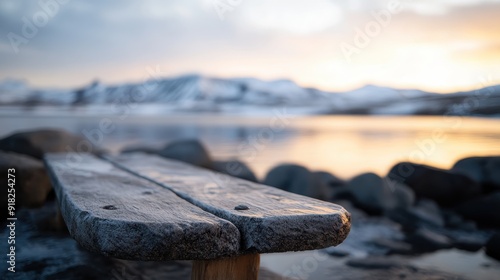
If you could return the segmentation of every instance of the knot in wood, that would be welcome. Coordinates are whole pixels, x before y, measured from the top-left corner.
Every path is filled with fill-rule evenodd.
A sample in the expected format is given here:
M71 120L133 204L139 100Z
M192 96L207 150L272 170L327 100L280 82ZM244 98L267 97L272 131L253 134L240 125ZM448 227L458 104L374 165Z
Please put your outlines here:
M241 205L238 205L233 209L238 210L248 210L249 208L248 206L240 204Z

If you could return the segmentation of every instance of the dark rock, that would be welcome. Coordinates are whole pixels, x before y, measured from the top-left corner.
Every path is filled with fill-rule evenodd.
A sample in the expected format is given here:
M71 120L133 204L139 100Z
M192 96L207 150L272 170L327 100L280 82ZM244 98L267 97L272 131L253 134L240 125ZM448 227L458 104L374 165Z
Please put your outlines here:
M475 222L468 220L464 220L460 215L453 211L448 210L444 210L446 211L443 211L443 216L445 221L445 225L447 228L463 230L468 231L472 231L477 230L477 226Z
M453 211L447 210L443 210L442 213L445 222L445 226L449 228L460 228L461 226L464 222L463 218L455 212Z
M353 197L353 201L356 206L372 214L380 214L387 210L394 209L404 209L410 206L413 202L413 193L405 186L393 181L383 179L377 175L372 173L365 173L354 178L347 184L347 189Z
M357 258L348 260L345 264L351 267L367 269L382 269L386 270L388 269L406 267L410 265L406 264L399 259L383 257L376 257L372 256L368 257L359 259Z
M388 249L388 254L409 254L413 252L413 249L411 244L401 241L394 240L383 238L378 238L371 241L374 245Z
M19 132L6 137L0 140L0 150L14 152L31 156L41 160L45 153L54 153L75 152L82 153L86 152L98 154L104 152L96 146L90 141L82 137L75 135L63 130L49 129L45 129L41 130L38 130Z
M472 231L476 230L478 228L475 222L471 221L465 221L460 225L459 229L463 230Z
M152 154L159 154L160 150L160 149L148 146L127 146L121 150L121 153L133 153L138 152Z
M358 207L372 214L381 214L385 208L392 208L394 203L391 195L390 189L383 184L382 178L373 173L365 173L367 174L362 174L355 177L348 183L347 188L352 195L354 204Z
M453 239L453 246L458 249L472 252L476 252L480 250L484 245L485 247L485 242L484 238L479 238L472 236L460 236L460 237Z
M396 210L391 210L387 211L384 213L386 217L402 226L403 230L408 231L414 231L419 228L421 227L421 221L419 221L417 216L412 212L407 209L394 209Z
M42 162L32 157L20 154L0 151L0 180L4 183L1 204L2 219L7 216L8 193L6 189L8 188L8 179L13 179L15 192L16 208L21 206L30 207L39 207L43 205L49 193L52 189L47 173ZM15 169L14 176L9 178L8 173L8 169Z
M452 171L461 174L463 174L478 182L482 184L483 189L487 192L496 190L500 190L500 156L493 156L491 157L475 157L465 158L460 160L453 166Z
M482 191L481 185L464 175L453 173L453 172L432 167L408 162L404 162L396 165L389 172L388 177L393 180L404 183L414 190L417 197L431 199L443 206L452 206L480 195Z
M263 183L267 185L273 186L290 192L307 196L319 199L326 200L330 198L330 192L328 187L320 182L316 176L306 168L302 166L293 164L284 164L273 168L268 173Z
M331 249L326 251L328 255L335 257L342 258L350 255L351 254L347 251L340 249Z
M413 206L415 202L415 195L413 190L406 185L390 179L386 177L384 180L384 184L388 186L392 193L393 198L395 201L394 209L407 209Z
M452 241L446 236L442 234L432 230L424 228L420 228L413 233L407 236L407 241L412 244L414 249L423 252L433 251L441 249L452 248Z
M486 245L486 255L487 255L495 259L500 260L500 233L496 233L490 238Z
M345 186L346 182L330 173L325 171L315 171L317 172L313 172L313 173L318 179L321 183L331 188L335 188Z
M421 221L425 224L435 227L445 227L445 222L439 206L433 201L425 199L421 199L416 203L415 207L411 208L412 209L408 210L415 214L416 218Z
M402 226L404 230L411 232L423 227L428 228L440 228L444 226L444 222L441 216L439 209L426 208L425 202L424 205L418 205L418 203L415 207L404 209L398 209L386 211L385 215L392 220L398 223Z
M158 154L162 156L168 158L185 162L194 165L201 167L208 168L212 168L213 163L207 151L201 142L197 140L181 140L170 143L163 148Z
M500 227L500 192L496 192L491 194L466 202L456 207L456 211L461 215L466 218L475 221L483 226L490 227Z
M240 161L236 160L231 160L229 161L215 161L213 164L213 169L216 171L253 182L257 182L258 181L255 175L251 169L244 163Z

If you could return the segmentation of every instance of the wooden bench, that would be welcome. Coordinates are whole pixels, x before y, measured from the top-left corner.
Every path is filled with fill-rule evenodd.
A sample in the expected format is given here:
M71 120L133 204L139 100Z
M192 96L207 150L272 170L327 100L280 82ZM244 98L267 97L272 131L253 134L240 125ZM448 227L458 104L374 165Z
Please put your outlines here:
M337 205L283 191L279 189L243 180L154 155L133 153L99 158L89 154L48 154L45 159L56 193L63 218L72 237L86 249L116 258L135 260L193 260L192 279L257 279L260 258L258 254L265 253L309 250L338 245L346 238L350 229L350 215L345 209Z

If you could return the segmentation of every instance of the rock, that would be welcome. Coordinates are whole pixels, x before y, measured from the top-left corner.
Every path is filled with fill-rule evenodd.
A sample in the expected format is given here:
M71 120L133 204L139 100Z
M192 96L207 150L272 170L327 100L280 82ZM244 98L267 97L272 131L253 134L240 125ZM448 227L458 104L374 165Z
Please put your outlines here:
M452 170L453 172L465 175L478 182L482 185L484 191L488 192L497 190L500 190L500 156L493 156L491 157L475 157L465 158L460 160L453 166Z
M127 146L121 150L121 153L133 153L138 152L152 154L159 154L160 150L160 149L148 146Z
M325 171L316 171L312 173L316 176L321 183L331 188L341 187L346 185L346 182L330 173Z
M251 169L244 163L240 161L236 160L231 160L229 161L215 161L213 164L213 169L216 171L253 182L257 182L258 181L255 175Z
M480 250L484 245L485 247L485 242L484 238L479 238L472 236L461 236L453 239L453 247L457 248L458 249L472 252L476 252Z
M378 238L371 241L374 245L388 249L388 254L410 254L413 252L412 245L408 243L401 241L394 240L383 238Z
M398 223L402 225L404 229L411 232L423 227L426 228L434 228L438 229L444 227L445 224L444 219L438 206L434 202L429 200L422 199L417 202L415 206L410 208L404 209L400 209L389 211L385 213L387 217Z
M394 209L407 209L413 206L415 202L415 194L411 188L406 185L390 179L386 177L383 182L392 190L392 194L394 198L395 202Z
M76 152L80 153L87 152L98 154L103 152L103 151L86 139L63 130L51 129L44 129L42 130L24 131L13 134L0 140L0 150L1 150L23 154L42 160L45 153L53 153Z
M424 252L433 251L441 249L452 248L452 241L446 236L434 231L425 228L421 228L411 234L407 237L407 241L413 245L416 250Z
M353 197L353 201L356 206L372 214L380 214L387 210L396 209L403 209L409 207L413 202L413 192L403 185L393 181L383 179L377 175L372 173L365 173L354 178L347 184L347 189Z
M406 267L410 265L404 263L401 259L382 257L371 256L364 258L359 259L357 258L351 259L346 262L346 265L351 267L367 269L380 269L389 270L387 269Z
M272 186L291 192L319 199L326 200L330 198L330 192L328 187L320 182L316 176L306 168L302 166L293 164L284 164L275 167L269 171L263 183Z
M442 212L444 220L445 220L445 225L447 228L464 230L467 231L473 231L477 229L476 223L472 221L468 220L464 220L460 215L455 212L451 210L443 210Z
M413 208L408 210L415 214L416 218L423 222L425 224L436 227L445 227L445 222L439 206L433 201L425 199L420 199Z
M18 207L24 206L27 207L39 207L43 205L52 188L49 178L42 162L32 157L20 154L0 151L0 179L3 183L2 200L2 208L1 212L3 221L7 214L8 193L6 189L8 188L7 183L9 178L7 171L12 168L16 171L13 173L16 177L9 177L15 179L14 183L16 206L16 212Z
M487 255L497 260L500 260L500 233L496 233L490 238L486 245L486 255Z
M472 231L477 230L478 227L477 226L475 222L471 221L464 221L459 228L459 229L463 230Z
M170 143L165 146L159 153L161 156L172 159L181 161L197 166L207 168L212 168L213 164L211 159L207 151L201 142L194 140L181 140Z
M342 258L350 255L350 253L348 251L340 249L338 249L332 248L334 249L330 249L326 250L327 254L333 257L335 257Z
M355 177L348 183L347 188L353 197L353 204L371 214L381 214L385 209L393 207L394 203L392 198L390 189L383 184L382 178L373 173L365 173Z
M325 171L316 171L312 172L314 177L317 182L322 185L322 189L324 190L326 194L327 200L332 201L330 200L338 198L340 199L346 195L350 195L345 191L346 182L330 173Z
M481 185L464 175L453 173L453 172L432 167L408 162L405 162L396 164L389 172L388 177L393 180L404 183L414 190L416 197L432 199L442 206L452 206L480 195L482 191Z
M500 192L496 192L491 194L466 202L456 207L456 212L468 219L475 221L483 226L490 227L500 227Z
M460 228L464 221L461 216L456 213L453 211L447 210L443 210L442 212L444 220L445 220L445 226L451 228Z

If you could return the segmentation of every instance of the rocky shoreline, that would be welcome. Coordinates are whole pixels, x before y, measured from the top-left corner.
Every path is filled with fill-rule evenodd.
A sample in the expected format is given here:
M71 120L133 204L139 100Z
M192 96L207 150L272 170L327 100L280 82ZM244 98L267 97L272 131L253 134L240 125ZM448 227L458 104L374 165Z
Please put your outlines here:
M500 261L500 171L500 157L473 157L460 160L449 170L407 162L397 163L384 178L369 172L346 181L326 171L311 171L306 167L294 164L283 164L270 169L261 183L292 192L339 204L352 213L352 232L343 244L323 250L332 260L348 258L344 266L349 268L351 272L360 270L375 271L384 279L383 271L400 271L395 274L407 279L462 279L457 276L437 271L423 270L393 261L398 256L414 256L452 248L473 252L484 252L492 260ZM157 279L167 275L174 279L189 279L190 264L186 262L160 263L123 261L95 255L84 251L68 235L58 212L51 186L41 160L45 153L74 151L100 154L106 152L82 137L59 130L37 130L16 133L0 140L0 169L2 173L2 180L7 181L6 169L11 168L18 170L16 192L19 220L26 221L18 227L18 234L24 243L40 251L37 258L32 250L19 251L19 261L23 274L17 274L18 279L38 277L45 279L124 279L130 273L139 279ZM258 178L246 164L237 160L215 161L198 140L185 140L169 143L162 150L145 147L126 147L122 152L143 152L156 154L252 181L259 182ZM278 275L263 269L263 279L281 279ZM7 210L7 197L5 191L2 197L2 208ZM1 219L5 221L8 213L2 210ZM2 236L8 233L3 226ZM117 276L109 273L119 271Z

